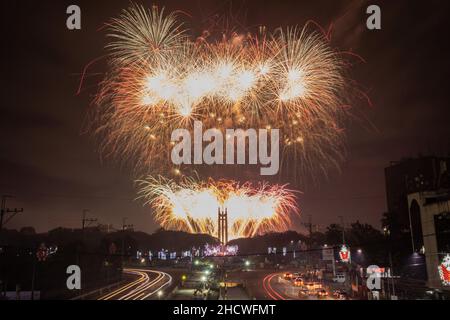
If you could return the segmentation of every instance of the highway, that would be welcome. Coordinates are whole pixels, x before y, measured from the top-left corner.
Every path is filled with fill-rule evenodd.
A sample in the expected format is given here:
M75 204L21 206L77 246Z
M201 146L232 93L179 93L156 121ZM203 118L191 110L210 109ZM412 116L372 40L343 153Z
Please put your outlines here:
M250 297L259 300L285 300L290 299L288 296L284 295L278 287L276 282L277 278L276 276L278 273L274 270L254 270L245 272L239 271L233 271L228 274L228 278L232 280L229 281L243 282Z
M318 298L317 294L315 293L308 292L304 295L300 296L299 293L300 288L293 285L292 281L283 279L283 273L275 272L277 273L272 273L265 276L262 281L263 286L262 286L265 293L268 298L274 300L316 300L321 299L330 300L334 300L329 288L325 286L322 288L327 292L327 296L323 296L322 298Z
M286 296L285 296L280 292L275 289L272 285L272 281L275 277L276 280L280 276L282 276L278 273L274 273L266 276L263 280L263 288L268 297L269 297L273 300L285 300L290 299Z
M103 296L97 300L143 300L155 298L157 293L172 283L172 276L167 273L155 270L143 269L133 269L124 269L124 273L136 276L138 278Z
M254 270L248 270L244 271L240 270L235 270L228 273L228 281L233 282L239 282L243 283L246 292L250 299L263 300L333 300L338 298L333 295L334 290L337 289L341 290L342 288L334 286L333 284L324 282L318 279L307 281L320 285L320 287L313 290L308 289L304 286L295 286L292 280L284 280L284 274L286 271L281 272L275 269L256 269ZM321 296L318 292L322 292Z

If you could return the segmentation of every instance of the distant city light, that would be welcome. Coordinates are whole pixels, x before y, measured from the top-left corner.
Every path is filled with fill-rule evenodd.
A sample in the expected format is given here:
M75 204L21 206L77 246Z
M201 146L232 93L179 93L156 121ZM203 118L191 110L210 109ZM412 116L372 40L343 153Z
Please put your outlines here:
M208 245L208 244L204 246L204 252L205 256L232 256L237 255L238 251L238 246L236 245L228 245L224 246L220 245Z

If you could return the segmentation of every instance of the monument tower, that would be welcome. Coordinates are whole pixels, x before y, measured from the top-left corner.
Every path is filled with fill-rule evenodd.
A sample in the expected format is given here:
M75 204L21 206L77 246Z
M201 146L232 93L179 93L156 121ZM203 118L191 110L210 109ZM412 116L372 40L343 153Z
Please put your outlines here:
M219 206L218 211L218 238L221 243L222 246L225 246L228 242L228 225L227 212L227 208L224 209L226 210L222 210Z

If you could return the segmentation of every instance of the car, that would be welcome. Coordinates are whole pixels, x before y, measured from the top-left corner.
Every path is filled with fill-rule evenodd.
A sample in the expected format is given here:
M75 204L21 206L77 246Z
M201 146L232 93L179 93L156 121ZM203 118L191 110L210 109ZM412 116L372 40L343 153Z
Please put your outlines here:
M306 290L310 291L314 291L315 289L315 283L313 282L304 282L304 286L306 289Z
M292 273L288 272L285 272L283 278L286 280L291 280L293 277Z
M328 292L326 291L327 290L321 289L317 291L317 294L318 298L326 298L328 296Z
M305 287L309 290L317 290L322 289L322 284L318 282L310 281L309 282L305 282Z
M298 277L294 279L293 285L298 287L303 286L304 282L303 278L299 277Z
M299 289L298 294L299 297L304 297L309 295L309 291L305 289Z
M343 291L339 290L334 290L333 292L333 296L336 297L338 297L341 293Z
M333 278L333 282L340 283L344 283L346 279L345 280L345 275L343 274L336 274L335 278L334 276Z
M348 300L348 296L346 292L341 292L337 297L337 299L342 300Z
M348 296L346 292L342 290L336 290L333 292L333 296L335 299L342 300L347 300L348 298Z

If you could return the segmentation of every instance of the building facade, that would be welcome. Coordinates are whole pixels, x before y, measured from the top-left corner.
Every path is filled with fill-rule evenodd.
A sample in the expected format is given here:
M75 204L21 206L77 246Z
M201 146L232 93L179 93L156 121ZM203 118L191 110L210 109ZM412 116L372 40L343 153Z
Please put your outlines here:
M393 239L400 238L403 236L409 237L412 252L418 252L424 247L422 224L420 213L415 206L411 209L407 195L423 192L436 192L440 190L446 190L450 189L450 157L422 157L406 159L396 162L392 162L390 166L385 169L386 194L388 211L383 222L383 227L390 232Z
M421 218L422 238L426 262L427 276L427 284L430 288L450 291L450 261L446 261L446 257L450 256L450 193L447 191L429 191L427 192L417 192L408 195L408 204L410 212L418 212Z

